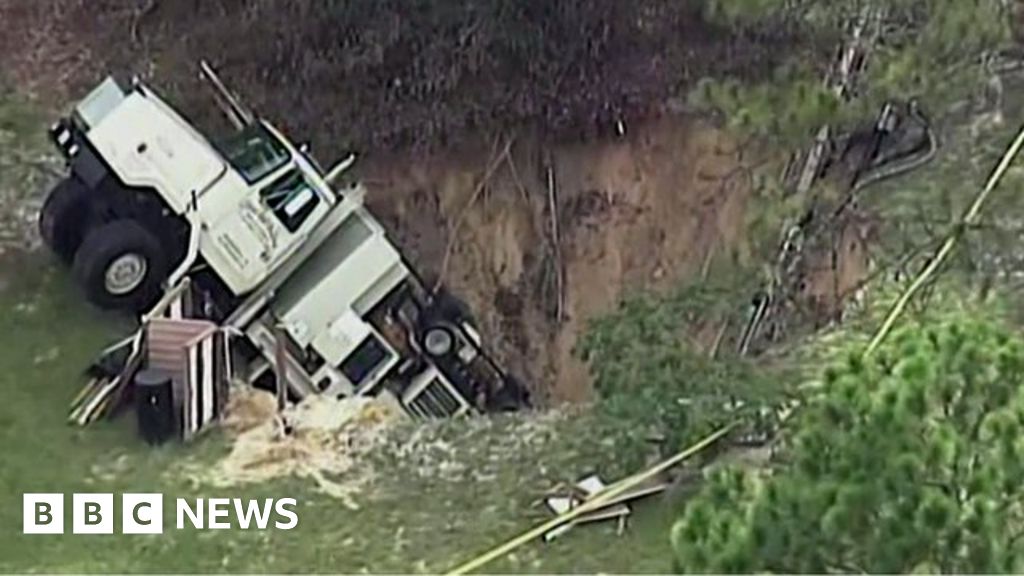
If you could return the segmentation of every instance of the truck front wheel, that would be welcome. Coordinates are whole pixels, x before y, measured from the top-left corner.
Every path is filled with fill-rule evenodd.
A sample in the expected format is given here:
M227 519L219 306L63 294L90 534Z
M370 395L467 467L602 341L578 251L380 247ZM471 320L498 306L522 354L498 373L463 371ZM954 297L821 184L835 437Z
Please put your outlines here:
M88 300L100 308L136 312L142 312L155 303L161 295L161 286L168 273L168 262L157 237L134 220L125 220L109 222L90 231L83 240L74 259L73 272L76 279L83 289Z

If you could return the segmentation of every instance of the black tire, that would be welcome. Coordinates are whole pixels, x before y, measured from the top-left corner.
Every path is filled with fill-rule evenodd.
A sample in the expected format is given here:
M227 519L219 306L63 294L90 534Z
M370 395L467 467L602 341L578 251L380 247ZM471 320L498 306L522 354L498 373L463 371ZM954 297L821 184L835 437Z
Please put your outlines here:
M54 187L46 198L41 210L38 223L40 235L45 244L67 264L71 264L78 249L89 227L89 219L88 200L89 190L82 182L72 177L63 180Z
M81 243L74 260L73 273L89 301L100 308L134 312L143 312L156 303L162 292L162 283L169 272L167 257L155 235L133 220L117 220L100 226L90 231Z

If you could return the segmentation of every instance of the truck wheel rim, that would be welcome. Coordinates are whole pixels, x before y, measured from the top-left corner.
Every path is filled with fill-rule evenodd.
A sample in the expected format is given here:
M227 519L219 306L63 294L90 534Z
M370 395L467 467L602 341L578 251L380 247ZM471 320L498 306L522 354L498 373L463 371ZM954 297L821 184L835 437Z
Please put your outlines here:
M448 330L441 328L433 328L428 331L424 338L424 345L429 354L436 356L442 356L448 353L452 347L452 337Z
M105 275L105 287L108 292L115 295L124 295L136 289L145 279L149 264L143 256L133 253L127 253L113 260L107 268Z

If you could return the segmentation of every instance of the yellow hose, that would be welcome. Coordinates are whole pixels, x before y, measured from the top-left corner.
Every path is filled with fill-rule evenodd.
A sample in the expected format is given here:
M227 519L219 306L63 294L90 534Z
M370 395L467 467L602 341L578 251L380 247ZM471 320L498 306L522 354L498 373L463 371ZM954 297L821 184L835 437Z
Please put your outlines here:
M977 196L960 223L949 235L924 270L920 273L892 307L885 320L865 350L864 357L872 355L886 338L912 298L937 271L955 247L965 226L970 226L975 224L986 201L997 186L1024 145L1024 127L1022 127L1016 138L1004 154L1000 162L992 173L985 187Z

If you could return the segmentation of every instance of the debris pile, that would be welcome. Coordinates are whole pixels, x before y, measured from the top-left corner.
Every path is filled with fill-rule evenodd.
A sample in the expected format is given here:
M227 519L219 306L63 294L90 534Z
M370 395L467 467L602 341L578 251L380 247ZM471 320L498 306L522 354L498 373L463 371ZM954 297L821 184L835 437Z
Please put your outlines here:
M384 401L371 398L346 398L310 397L277 415L275 397L270 393L245 387L234 391L223 423L224 428L233 438L231 452L212 467L197 467L189 473L197 482L221 487L260 482L291 476L313 479L322 491L345 502L350 507L357 507L350 497L372 477L372 472L361 457L381 444L387 430L399 417L398 409Z
M627 520L633 511L628 503L664 492L670 484L662 478L655 477L612 498L603 505L589 512L585 512L562 525L545 533L542 538L546 543L551 541L578 525L614 520L617 522L617 534L621 535L625 531ZM544 501L549 510L557 516L562 516L609 489L608 485L597 475L590 475L559 494L548 496Z
M533 463L539 476L547 476L557 471L548 469L545 456L551 456L552 443L561 436L569 432L564 424L574 412L566 409L554 409L543 412L532 412L495 418L477 418L451 422L420 423L406 435L396 434L391 442L382 447L382 455L401 465L405 474L422 480L431 479L443 482L455 482L470 481L481 484L492 483L507 466L508 458L514 458Z

